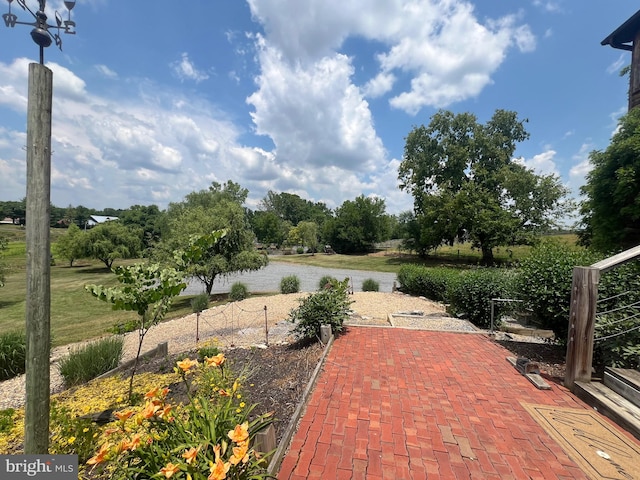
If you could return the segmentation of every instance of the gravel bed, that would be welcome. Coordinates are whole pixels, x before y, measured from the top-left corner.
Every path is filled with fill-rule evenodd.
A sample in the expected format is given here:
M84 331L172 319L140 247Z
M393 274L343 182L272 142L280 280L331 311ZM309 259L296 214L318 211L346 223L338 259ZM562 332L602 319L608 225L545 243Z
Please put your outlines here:
M267 339L265 331L265 306L269 345L290 343L293 339L291 332L293 325L286 320L290 311L299 306L299 300L309 293L297 293L264 297L252 297L243 301L212 308L202 312L198 322L196 314L192 314L156 325L146 334L142 348L142 353L155 348L157 344L167 341L170 355L196 348L196 327L197 323L200 343L215 341L220 348L242 347L265 343ZM444 306L428 300L399 293L355 292L350 298L354 301L351 307L354 313L351 320L346 324L388 324L388 314L407 311L422 311L427 315L445 315ZM0 383L0 409L21 407L24 403L25 376L22 375ZM51 392L56 393L64 389L62 378L58 373L57 361L82 344L74 344L56 348L52 351L50 377ZM134 358L138 345L138 332L132 332L125 335L123 362Z

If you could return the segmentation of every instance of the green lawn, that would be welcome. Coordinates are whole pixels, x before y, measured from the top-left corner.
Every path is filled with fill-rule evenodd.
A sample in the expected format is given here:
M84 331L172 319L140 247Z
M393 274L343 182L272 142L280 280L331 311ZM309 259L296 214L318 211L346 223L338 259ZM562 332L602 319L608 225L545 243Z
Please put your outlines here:
M78 266L71 267L58 265L51 268L51 332L53 345L57 346L101 336L110 328L116 324L138 318L134 312L113 311L110 305L95 298L83 288L88 284L116 285L115 276L99 262L80 261ZM25 317L26 277L24 267L7 275L5 285L0 291L0 332L24 329ZM167 318L173 318L191 313L190 296L178 298Z

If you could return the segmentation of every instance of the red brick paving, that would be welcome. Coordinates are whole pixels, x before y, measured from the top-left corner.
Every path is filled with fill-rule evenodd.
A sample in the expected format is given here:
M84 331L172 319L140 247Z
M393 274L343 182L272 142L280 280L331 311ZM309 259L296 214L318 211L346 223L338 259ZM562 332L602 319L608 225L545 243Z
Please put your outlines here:
M278 474L279 480L326 479L408 480L413 479L587 479L585 475L554 440L538 425L519 402L578 408L589 408L560 385L553 384L550 391L538 390L506 361L509 352L483 335L386 328L350 327L347 333L336 339Z

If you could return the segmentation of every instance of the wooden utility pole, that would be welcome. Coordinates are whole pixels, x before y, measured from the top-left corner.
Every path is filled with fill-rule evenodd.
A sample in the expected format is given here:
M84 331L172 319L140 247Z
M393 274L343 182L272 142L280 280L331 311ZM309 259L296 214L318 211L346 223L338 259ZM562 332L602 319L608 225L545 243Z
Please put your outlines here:
M600 269L594 266L589 267L574 267L573 274L569 320L569 327L566 358L566 370L564 384L568 389L573 389L575 381L590 382L591 378L594 340L594 334Z
M52 89L52 71L41 64L31 63L29 67L29 78L27 126L26 252L27 256L26 333L26 393L24 443L25 454L48 454L49 437L50 373L50 196L51 161Z

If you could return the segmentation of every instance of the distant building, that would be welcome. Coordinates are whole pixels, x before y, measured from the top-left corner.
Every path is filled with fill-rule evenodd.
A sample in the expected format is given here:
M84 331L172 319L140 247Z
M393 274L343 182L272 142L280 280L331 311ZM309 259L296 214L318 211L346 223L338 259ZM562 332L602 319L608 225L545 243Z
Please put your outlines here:
M609 45L614 48L632 52L630 75L628 110L630 110L640 105L640 10L639 10L602 41L600 45Z
M120 217L110 216L91 215L85 224L85 228L91 228L99 224L104 223L110 221L118 220L119 218Z

